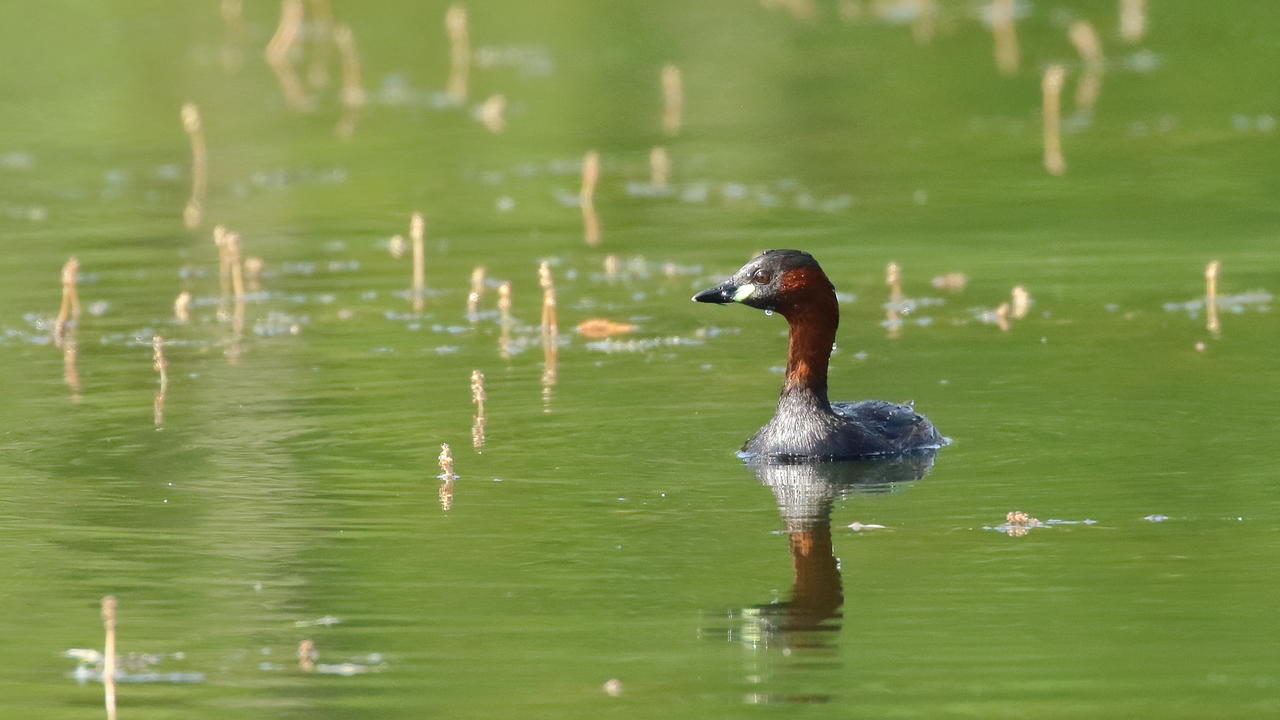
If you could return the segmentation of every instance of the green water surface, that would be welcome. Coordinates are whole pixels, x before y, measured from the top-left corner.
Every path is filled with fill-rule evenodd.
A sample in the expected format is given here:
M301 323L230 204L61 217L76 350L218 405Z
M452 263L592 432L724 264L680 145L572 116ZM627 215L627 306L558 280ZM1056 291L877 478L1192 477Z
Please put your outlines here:
M931 718L1268 717L1280 713L1280 499L1276 466L1280 208L1280 5L1152 0L1146 39L1122 42L1115 1L1021 2L1021 70L1001 76L978 4L940 1L932 33L911 24L922 3L816 1L812 21L754 1L470 3L470 98L452 105L443 92L450 62L441 2L333 2L333 14L353 29L367 98L349 141L337 139L339 64L312 21L294 58L314 109L290 111L262 53L279 17L276 3L246 3L241 31L227 31L216 2L68 1L0 5L0 532L5 568L0 585L0 717L65 719L102 717L102 687L65 650L103 647L99 597L119 598L119 648L139 682L119 683L119 718L710 718L733 717ZM841 291L842 328L831 372L833 398L913 400L955 444L907 464L752 470L733 452L772 412L785 345L783 318L687 301L768 246L812 251ZM250 293L240 334L219 314L214 222L240 231L244 253L265 260L261 290ZM1041 167L1040 72L1050 62L1068 64L1064 177ZM1107 61L1094 115L1077 114L1073 97L1082 66L1065 30L1077 18L1096 26ZM178 108L200 106L211 168L203 224L183 227L192 163ZM416 210L427 216L425 312L411 311L409 261L386 250ZM81 261L74 359L51 341L63 261ZM581 157L599 150L601 247L585 247L577 198ZM549 261L558 291L560 328L553 384L540 337L537 265ZM685 96L680 133L664 134L659 76L667 62L681 67ZM884 267L899 263L911 312L886 327ZM1029 315L1002 332L991 314L1020 283L1034 298ZM1203 267L1220 259L1220 333L1206 330ZM471 371L486 376L486 440L472 448ZM495 302L497 282L512 282L515 324L504 359ZM448 511L437 497L439 443L452 445L458 477ZM157 427L151 338L165 336L169 382ZM672 159L670 187L649 188L648 151L662 144ZM495 93L506 96L506 130L491 134L474 116ZM572 331L597 316L637 328L604 342ZM474 322L465 313L469 273L482 264L490 281ZM1010 535L995 529L1016 509L1053 524ZM329 86L305 85L308 63L327 51ZM170 308L179 291L193 294L190 324L177 323ZM320 669L299 669L296 648L313 639ZM931 286L949 271L967 275L960 293Z

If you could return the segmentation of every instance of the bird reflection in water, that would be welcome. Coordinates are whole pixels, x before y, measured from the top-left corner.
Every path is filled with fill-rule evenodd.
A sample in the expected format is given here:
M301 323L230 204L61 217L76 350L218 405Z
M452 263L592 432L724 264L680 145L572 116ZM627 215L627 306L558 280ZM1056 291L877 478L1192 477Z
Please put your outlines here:
M771 488L788 536L793 573L793 586L788 600L742 608L728 637L753 649L753 665L748 671L748 681L754 684L763 683L779 653L788 665L810 667L830 666L837 650L844 598L840 564L832 545L831 514L834 503L853 494L897 492L904 484L920 479L933 467L936 451L929 450L888 458L858 461L789 463L763 460L748 463L762 484ZM824 694L774 694L759 692L746 695L748 703L822 703L831 698Z

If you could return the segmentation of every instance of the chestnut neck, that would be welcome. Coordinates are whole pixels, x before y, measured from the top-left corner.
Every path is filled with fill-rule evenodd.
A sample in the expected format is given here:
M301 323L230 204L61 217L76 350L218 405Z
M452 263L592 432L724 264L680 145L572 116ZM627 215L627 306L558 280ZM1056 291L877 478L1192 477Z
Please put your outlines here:
M820 269L815 272L793 271L795 285L785 306L779 310L788 321L790 327L786 377L782 393L784 397L795 394L808 394L813 396L821 407L829 406L827 387L829 361L839 323L839 312L834 290Z

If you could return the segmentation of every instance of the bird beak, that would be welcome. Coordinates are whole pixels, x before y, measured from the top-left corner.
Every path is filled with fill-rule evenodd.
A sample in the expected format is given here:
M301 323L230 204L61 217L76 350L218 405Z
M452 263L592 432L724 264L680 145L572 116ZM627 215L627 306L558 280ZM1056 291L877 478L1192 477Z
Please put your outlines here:
M728 281L714 287L701 291L692 297L692 301L699 302L721 304L726 304L734 302L734 297L737 287L731 282Z

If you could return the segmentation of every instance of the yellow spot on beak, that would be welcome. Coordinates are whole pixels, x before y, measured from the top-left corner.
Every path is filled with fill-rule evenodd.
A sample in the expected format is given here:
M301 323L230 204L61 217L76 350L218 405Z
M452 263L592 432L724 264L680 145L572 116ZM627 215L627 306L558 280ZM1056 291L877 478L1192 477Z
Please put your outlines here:
M733 301L741 302L750 297L756 289L755 284L747 283L737 288L733 296Z

